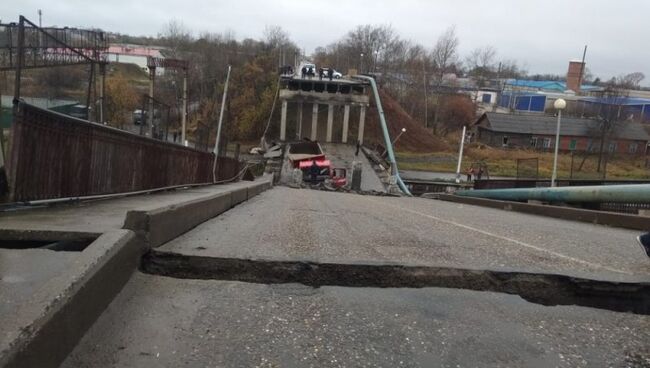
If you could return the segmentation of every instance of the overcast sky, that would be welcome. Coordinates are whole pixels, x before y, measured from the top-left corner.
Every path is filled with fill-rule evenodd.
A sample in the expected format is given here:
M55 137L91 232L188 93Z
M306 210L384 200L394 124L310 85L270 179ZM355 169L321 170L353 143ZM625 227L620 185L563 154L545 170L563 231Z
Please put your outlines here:
M516 60L532 73L565 74L569 59L580 59L584 45L588 44L587 65L593 74L604 79L616 75L639 71L647 76L642 84L650 86L650 48L646 46L650 33L650 0L488 0L393 0L332 0L326 1L266 0L183 0L179 1L159 0L27 0L15 1L5 0L0 8L0 19L4 22L16 21L20 13L34 22L38 21L37 9L43 9L43 25L91 27L133 35L156 35L170 19L180 20L197 35L203 31L218 32L233 31L238 39L262 37L265 25L280 25L290 34L292 39L309 53L317 46L325 46L342 37L348 31L361 24L389 24L403 37L431 48L439 35L449 26L455 25L460 41L461 56L478 47L489 45L496 47L499 58Z

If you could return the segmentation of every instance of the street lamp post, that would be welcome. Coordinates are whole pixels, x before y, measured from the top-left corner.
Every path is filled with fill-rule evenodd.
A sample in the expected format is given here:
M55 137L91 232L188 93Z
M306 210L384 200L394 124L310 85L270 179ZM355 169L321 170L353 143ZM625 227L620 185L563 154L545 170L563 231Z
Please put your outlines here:
M395 144L401 136L402 134L406 132L406 128L402 128L400 132L397 136L392 142L391 145L394 146ZM384 157L387 151L387 147L382 153L381 156Z
M402 134L406 132L406 128L402 128L400 132L397 137L393 140L392 145L394 146L397 141L401 136Z
M558 150L559 152L560 138L561 116L561 112L566 106L566 100L559 98L554 102L554 107L557 111L557 122L555 144L555 148L553 169L551 183L551 187L556 187L557 170Z
M360 53L360 63L359 72L357 73L362 74L363 64L363 58L364 54L362 53Z
M378 49L373 53L375 53L375 57L374 61L373 72L376 73L377 71L377 64L379 52L379 49Z

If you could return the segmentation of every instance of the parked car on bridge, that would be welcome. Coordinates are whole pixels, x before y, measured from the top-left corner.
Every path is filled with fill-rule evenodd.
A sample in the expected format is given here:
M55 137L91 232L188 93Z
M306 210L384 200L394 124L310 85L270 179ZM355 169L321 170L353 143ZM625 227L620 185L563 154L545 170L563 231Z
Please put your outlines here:
M314 74L310 76L312 76L312 77L317 75L317 69L315 64L310 62L301 62L297 69L296 68L295 73L296 75L300 75L302 74L302 70L304 67L308 73L310 69L311 69Z
M343 74L339 72L334 69L333 70L333 78L338 79L342 78ZM328 72L330 68L323 68L324 76L326 77L328 76Z

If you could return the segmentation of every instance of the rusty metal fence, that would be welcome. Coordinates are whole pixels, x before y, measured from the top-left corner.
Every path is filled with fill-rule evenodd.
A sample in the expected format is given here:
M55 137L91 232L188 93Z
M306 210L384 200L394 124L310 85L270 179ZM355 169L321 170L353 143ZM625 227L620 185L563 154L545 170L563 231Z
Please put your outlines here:
M58 198L76 197L128 192L188 184L211 183L212 179L213 154L174 144L156 140L38 108L21 102L18 107L13 127L7 174L9 187L8 200L12 202ZM219 159L217 181L234 178L240 172L240 165L235 159L223 157Z

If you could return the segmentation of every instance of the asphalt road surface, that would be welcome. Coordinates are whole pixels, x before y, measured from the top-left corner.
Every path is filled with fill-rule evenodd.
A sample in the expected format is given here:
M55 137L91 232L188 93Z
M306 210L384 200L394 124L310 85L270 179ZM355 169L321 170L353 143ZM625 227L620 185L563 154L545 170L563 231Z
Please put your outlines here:
M340 263L392 263L416 265L519 270L535 272L550 272L610 279L639 279L650 282L650 265L635 242L635 231L474 206L417 198L379 197L280 187L276 187L166 244L159 249L191 255L278 260L303 260Z
M650 366L650 316L576 306L545 306L525 301L517 295L456 289L426 288L312 287L296 284L243 283L230 281L181 279L136 273L67 359L63 367L250 367L355 367L359 366L450 367L571 367ZM616 280L650 280L650 265L634 242L634 231L426 199L366 196L276 187L200 226L158 249L187 255L268 260L306 260L320 262L418 265L548 272Z
M137 273L86 335L62 366L66 368L102 367L487 367L643 367L650 363L650 322L648 317L579 307L546 307L526 302L515 296L485 292L430 288L418 289L390 289L330 287L314 288L296 284L270 285L198 280L182 280Z

